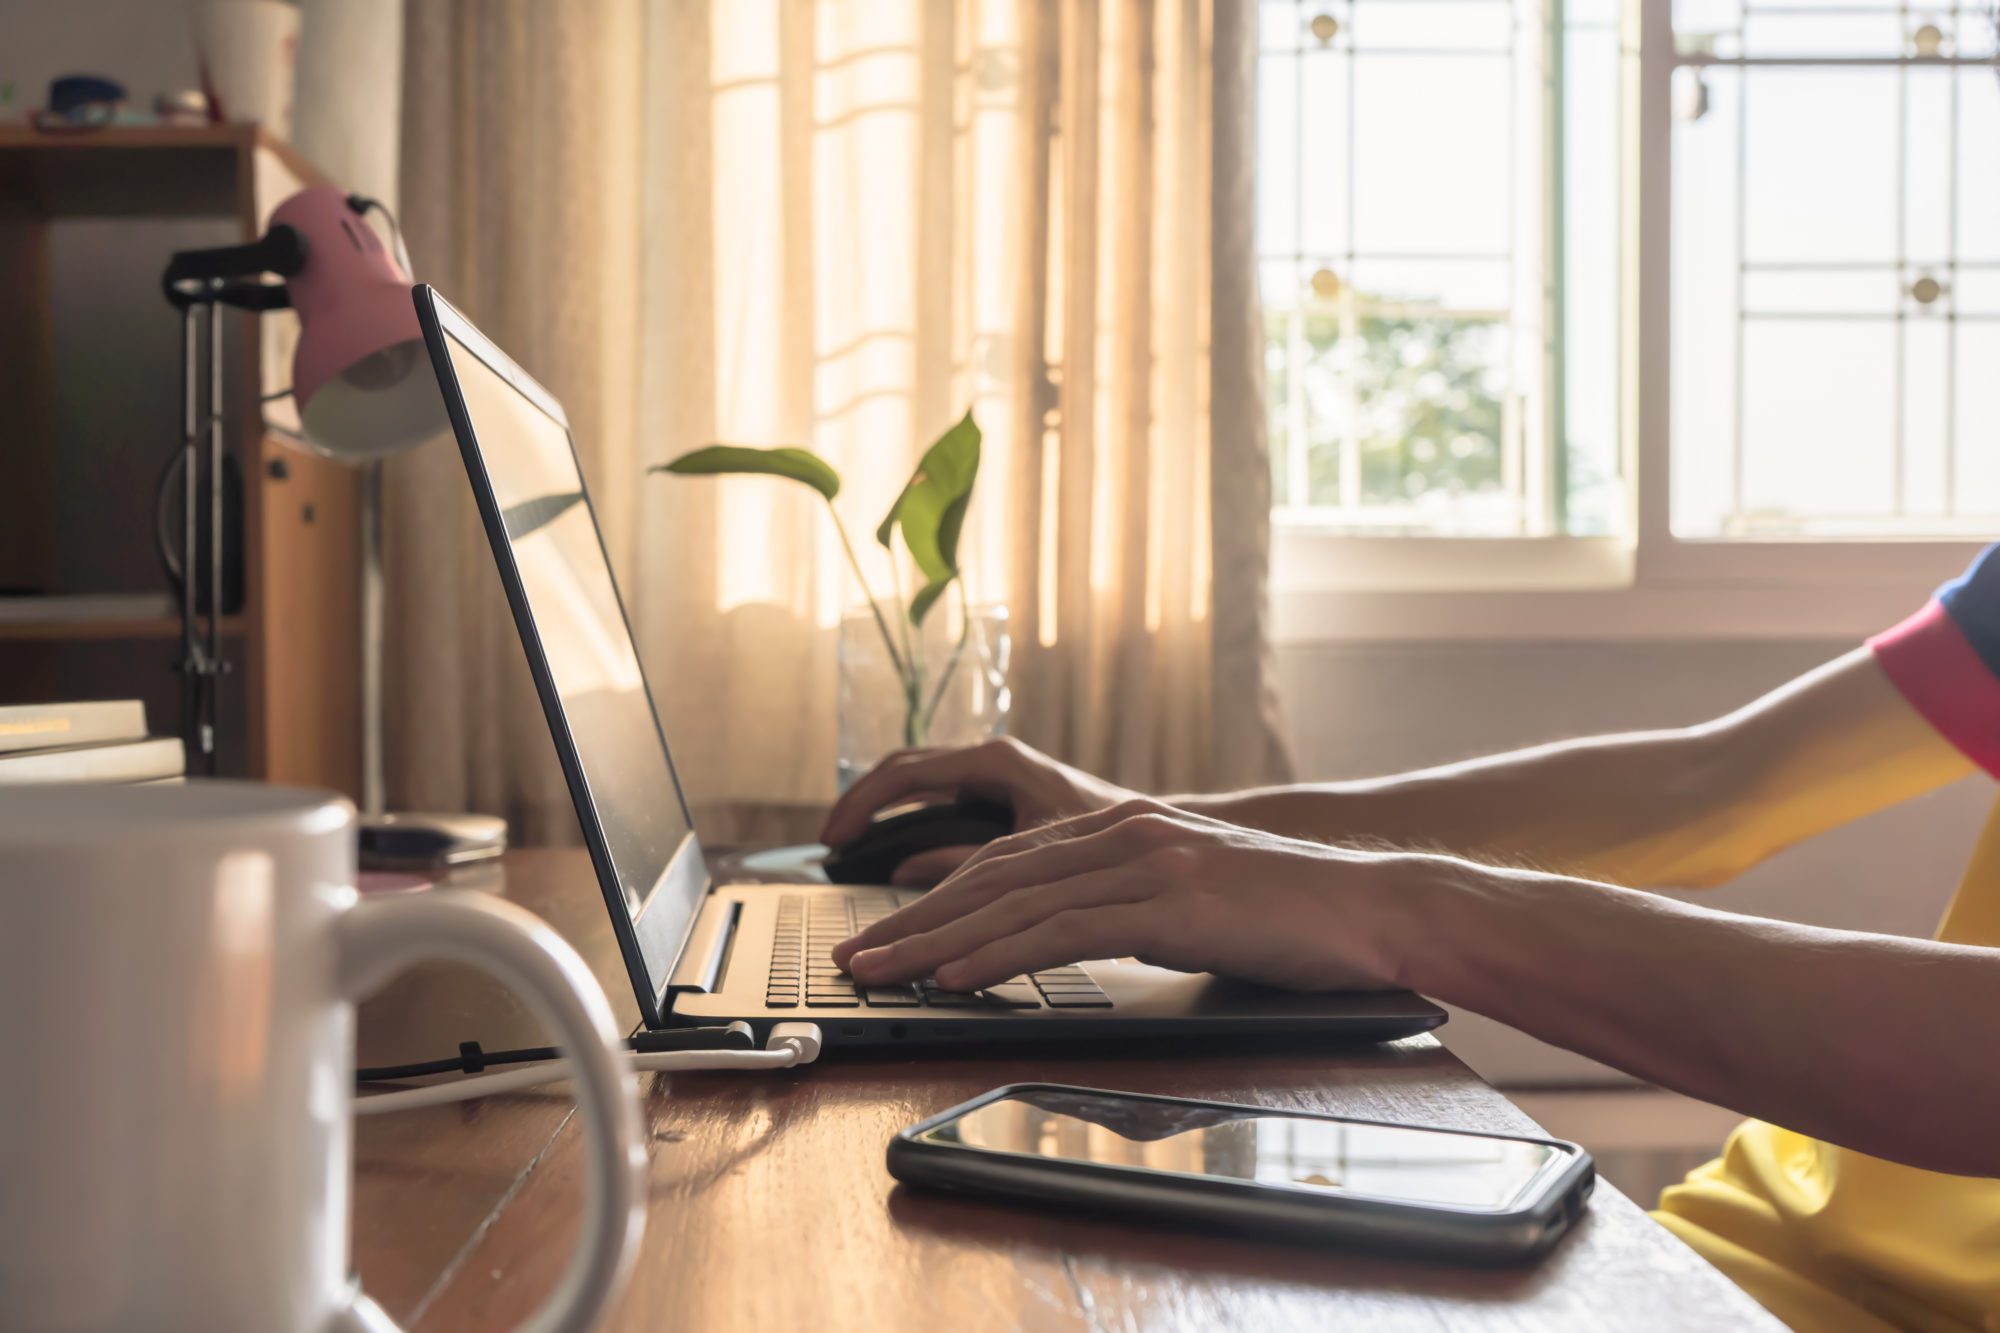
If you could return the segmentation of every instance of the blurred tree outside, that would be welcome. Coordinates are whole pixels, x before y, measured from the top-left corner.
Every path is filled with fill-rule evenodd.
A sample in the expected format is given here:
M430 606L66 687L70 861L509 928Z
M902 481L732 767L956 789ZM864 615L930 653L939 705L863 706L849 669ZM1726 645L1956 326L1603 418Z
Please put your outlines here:
M1290 503L1290 377L1299 375L1308 439L1306 493L1310 506L1432 512L1457 509L1478 495L1505 502L1502 440L1509 332L1501 320L1412 307L1409 303L1378 300L1356 293L1351 315L1335 303L1267 314L1267 371L1274 480L1279 503ZM1359 494L1342 496L1341 441L1352 437L1358 446ZM1300 324L1304 354L1292 365L1293 321Z

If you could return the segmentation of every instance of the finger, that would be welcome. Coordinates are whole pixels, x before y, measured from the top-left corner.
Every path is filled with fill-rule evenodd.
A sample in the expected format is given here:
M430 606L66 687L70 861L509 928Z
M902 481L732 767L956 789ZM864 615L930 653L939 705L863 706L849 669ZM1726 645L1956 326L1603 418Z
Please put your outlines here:
M1014 889L1054 883L1088 871L1108 868L1132 859L1138 850L1133 833L1108 829L1091 836L1049 843L1036 831L1000 840L1015 847L1013 854L986 860L982 852L928 894L834 946L832 957L836 964L845 968L856 953L937 928L946 922L962 917Z
M1030 973L1089 960L1129 956L1151 951L1160 932L1171 925L1162 921L1158 903L1149 898L1064 911L1051 915L1022 931L986 944L963 958L939 965L934 971L940 986L954 990L975 990Z
M863 984L914 979L932 975L939 966L967 957L991 942L1021 933L1052 916L1152 896L1157 887L1124 867L1044 884L992 902L928 931L912 934L853 955L849 969Z
M851 786L837 796L823 821L820 840L826 842L826 830L834 826L837 818L842 818L845 812L857 805L856 791L878 772L886 767L907 762L913 758L940 752L937 747L919 747L893 751L886 755ZM860 800L867 800L864 792Z
M1039 825L987 843L965 862L960 870L969 871L979 865L1040 847L1090 836L1104 831L1141 814L1173 814L1172 808L1146 798L1139 798L1101 809Z
M937 848L914 854L899 864L892 873L891 884L898 887L932 887L944 880L979 850L977 844L970 844Z
M830 846L844 846L859 836L877 811L914 793L931 790L968 791L1001 797L1009 795L1001 765L1006 762L1000 749L982 746L955 750L906 751L891 756L861 778L833 805L821 830L821 841Z

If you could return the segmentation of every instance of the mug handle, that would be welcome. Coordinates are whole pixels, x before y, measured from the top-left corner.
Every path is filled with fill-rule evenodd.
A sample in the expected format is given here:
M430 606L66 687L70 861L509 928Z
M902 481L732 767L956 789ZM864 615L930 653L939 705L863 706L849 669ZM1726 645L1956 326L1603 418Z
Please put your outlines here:
M337 917L339 988L349 1000L358 1001L418 959L443 959L475 965L516 991L539 1020L553 1032L564 1059L571 1064L586 1136L589 1173L583 1222L575 1252L557 1288L519 1328L524 1333L579 1333L593 1327L628 1277L644 1227L645 1154L641 1138L635 1078L625 1068L623 1049L605 996L581 956L546 923L514 904L466 890L434 889L412 897L363 899ZM397 1327L358 1287L328 1333L389 1333Z

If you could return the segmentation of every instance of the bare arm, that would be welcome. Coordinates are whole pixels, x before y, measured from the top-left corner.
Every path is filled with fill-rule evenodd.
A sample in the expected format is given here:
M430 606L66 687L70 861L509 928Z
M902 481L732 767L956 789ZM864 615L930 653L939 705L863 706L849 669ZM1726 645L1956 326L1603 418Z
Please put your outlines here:
M1824 1140L1930 1170L2000 1177L2000 1134L1994 1130L2000 1104L2000 1063L1985 1056L2000 1039L2000 950L1829 929L1722 913L1654 895L1579 880L1440 863L1429 865L1379 904L1400 982L1666 1087Z
M1442 850L1482 858L1513 859L1643 887L1703 887L1723 882L1786 846L1967 775L1974 767L1905 702L1865 649L1857 649L1719 719L1693 727L1572 740L1383 779L1277 788L1222 796L1169 798L1172 804L1227 821L1293 837Z
M944 986L967 990L1072 961L1133 955L1166 967L1209 971L1302 989L1401 985L1494 1018L1663 1086L1858 1150L1932 1170L2000 1177L2000 1062L1988 1057L2000 1035L2000 950L1832 930L1737 916L1586 880L1485 866L1433 854L1365 853L1241 828L1154 803L1132 802L992 844L936 890L835 949L834 958L866 983L935 975Z

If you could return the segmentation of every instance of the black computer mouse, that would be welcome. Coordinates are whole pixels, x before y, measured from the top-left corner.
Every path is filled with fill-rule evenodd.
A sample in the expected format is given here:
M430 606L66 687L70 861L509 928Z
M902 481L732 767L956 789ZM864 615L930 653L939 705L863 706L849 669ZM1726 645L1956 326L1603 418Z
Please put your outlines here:
M1014 812L1004 803L970 797L943 804L924 806L879 818L850 845L830 851L821 866L830 881L842 884L889 884L896 868L913 854L942 847L980 845L1015 831Z

